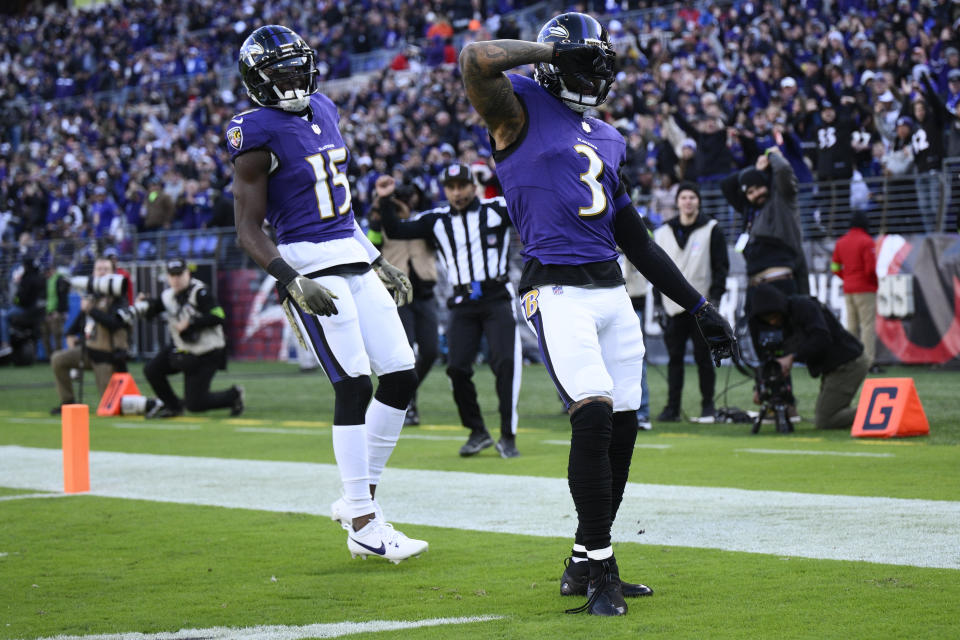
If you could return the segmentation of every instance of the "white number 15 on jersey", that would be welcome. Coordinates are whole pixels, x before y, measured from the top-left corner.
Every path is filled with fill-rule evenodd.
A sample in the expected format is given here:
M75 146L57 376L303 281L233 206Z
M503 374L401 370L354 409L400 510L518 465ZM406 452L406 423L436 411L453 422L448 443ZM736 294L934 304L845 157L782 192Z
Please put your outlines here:
M316 176L315 191L321 219L334 217L337 213L343 215L350 211L351 205L350 187L346 174L340 171L340 165L347 160L347 153L345 147L340 147L306 157L312 167ZM332 191L331 185L342 187L345 193L343 201L336 211Z

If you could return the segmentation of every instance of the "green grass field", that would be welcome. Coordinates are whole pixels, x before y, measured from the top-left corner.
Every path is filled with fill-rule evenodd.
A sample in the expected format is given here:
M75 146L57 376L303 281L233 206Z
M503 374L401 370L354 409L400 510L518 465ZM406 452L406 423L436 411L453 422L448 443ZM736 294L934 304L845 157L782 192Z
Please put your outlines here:
M645 502L632 497L689 488L711 491L743 490L744 501L773 491L821 497L867 497L938 501L948 512L960 503L960 373L895 366L886 377L913 377L931 425L930 437L881 441L852 439L847 432L821 432L805 421L790 435L777 434L769 425L753 436L748 425L655 424L653 432L640 432L630 480L638 485L620 512L638 513L645 536L615 535L615 550L624 578L649 583L656 595L632 602L627 617L611 620L562 614L582 600L559 597L558 582L576 519L559 509L554 519L563 536L474 530L458 516L451 522L393 518L404 533L430 541L430 552L400 564L349 558L342 529L321 514L334 487L318 482L316 505L281 511L192 504L190 495L163 501L91 495L47 498L54 490L0 482L0 639L196 631L175 637L328 637L359 630L356 638L445 638L468 634L475 638L642 637L671 638L956 638L960 601L960 519L931 523L930 536L950 536L957 544L939 553L948 568L931 568L922 534L902 545L917 550L917 560L894 564L733 550L711 542L736 522L708 516L716 505L704 503L703 544L656 543L668 518L644 515ZM569 424L542 366L524 368L518 460L502 460L490 449L470 460L457 457L464 438L442 369L435 369L420 392L422 427L406 429L391 462L381 494L389 517L391 500L443 513L446 483L478 482L471 509L508 512L505 528L520 532L547 499L541 481L563 488ZM325 378L280 363L234 363L214 380L214 388L236 383L246 386L248 409L240 419L229 419L224 411L154 423L138 417L91 419L91 449L97 453L154 454L181 464L186 483L201 491L210 482L192 468L189 459L247 460L252 474L260 463L334 463L329 434L333 394ZM26 369L0 369L0 456L18 452L9 445L50 450L60 448L60 421L47 414L56 401L50 368L39 365ZM287 636L254 629L263 625L332 625L392 620L394 626L329 627ZM819 383L800 370L793 376L801 414L810 416ZM481 367L476 379L491 432L495 424L492 375ZM750 407L751 385L734 370L726 404ZM430 481L391 495L387 479L416 471L430 472ZM838 523L835 542L869 549L898 532L891 528L852 542ZM649 368L653 414L661 408L667 394L663 368ZM695 369L687 369L686 409L698 409ZM512 493L482 492L484 478L514 483ZM150 486L149 466L130 472L130 483ZM817 514L829 529L832 518L860 518L842 511ZM456 618L476 621L421 626L423 620ZM138 383L147 388L138 366L132 368ZM718 390L725 388L726 368L718 376Z

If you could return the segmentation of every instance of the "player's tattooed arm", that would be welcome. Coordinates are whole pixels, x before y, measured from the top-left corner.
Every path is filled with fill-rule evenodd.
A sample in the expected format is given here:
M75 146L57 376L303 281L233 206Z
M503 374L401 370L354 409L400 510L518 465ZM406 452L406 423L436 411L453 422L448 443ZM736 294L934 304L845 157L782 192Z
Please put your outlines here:
M515 40L495 40L471 43L461 51L459 62L468 99L486 123L499 150L507 147L517 138L525 124L525 115L522 105L514 93L512 85L504 72L521 65L550 62L553 54L553 45Z

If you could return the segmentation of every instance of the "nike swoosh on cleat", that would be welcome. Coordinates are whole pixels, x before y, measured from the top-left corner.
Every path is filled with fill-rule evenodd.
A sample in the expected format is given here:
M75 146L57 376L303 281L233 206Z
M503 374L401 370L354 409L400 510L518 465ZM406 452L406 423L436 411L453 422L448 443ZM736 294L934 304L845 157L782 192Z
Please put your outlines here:
M385 545L381 540L381 544L378 549L364 544L351 537L351 540L357 544L370 551L373 553L380 555L384 555L386 551Z

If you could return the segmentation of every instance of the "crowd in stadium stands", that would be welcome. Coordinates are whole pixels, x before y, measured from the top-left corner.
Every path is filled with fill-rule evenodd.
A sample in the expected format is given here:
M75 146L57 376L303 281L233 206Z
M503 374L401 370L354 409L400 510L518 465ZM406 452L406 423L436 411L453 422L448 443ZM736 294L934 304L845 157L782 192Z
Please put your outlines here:
M380 71L326 87L341 109L342 128L352 153L350 173L357 216L366 214L375 177L385 172L397 176L419 209L441 196L434 176L453 159L476 164L490 194L497 189L486 131L466 101L455 60L464 41L497 37L535 37L535 28L499 14L531 3L505 0L316 2L309 10L295 1L255 2L126 0L84 12L51 12L2 18L0 29L0 240L10 241L26 230L36 238L87 237L135 254L132 231L191 229L232 225L231 172L222 136L229 117L251 104L236 80L236 51L243 38L259 24L282 23L298 31L318 50L325 81L350 75L350 56L385 48L395 50ZM834 226L833 209L875 211L885 197L901 232L933 231L941 197L951 197L950 188L941 191L940 172L945 157L960 156L960 6L948 0L845 0L780 4L740 0L731 4L679 4L639 11L653 2L560 2L556 8L592 11L608 25L622 70L602 116L620 128L628 142L626 176L654 222L676 216L673 194L680 179L700 181L710 213L709 193L722 177L752 162L766 147L779 146L802 182L835 181L804 205L806 224L839 236L847 227ZM868 179L886 175L883 190Z

